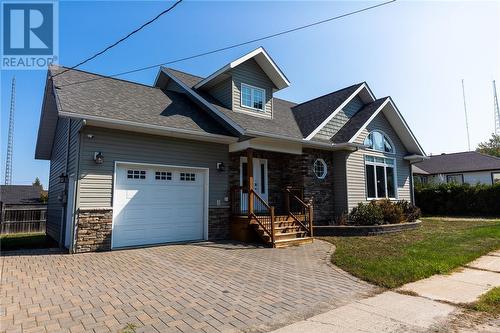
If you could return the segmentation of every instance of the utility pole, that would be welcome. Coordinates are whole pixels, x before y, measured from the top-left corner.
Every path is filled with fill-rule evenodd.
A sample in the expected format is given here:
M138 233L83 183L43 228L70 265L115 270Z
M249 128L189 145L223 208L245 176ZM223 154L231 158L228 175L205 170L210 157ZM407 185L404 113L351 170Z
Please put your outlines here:
M13 146L14 124L15 102L15 77L12 78L11 99L10 107L9 124L8 134L7 155L6 159L5 178L5 185L12 185L12 166Z
M500 135L500 112L498 100L497 95L496 84L495 80L493 80L494 100L494 109L495 129L495 134Z
M469 131L468 120L466 102L465 96L464 79L462 79L462 86L463 98L465 117L466 127L467 137L468 147L468 151L470 151L470 140Z

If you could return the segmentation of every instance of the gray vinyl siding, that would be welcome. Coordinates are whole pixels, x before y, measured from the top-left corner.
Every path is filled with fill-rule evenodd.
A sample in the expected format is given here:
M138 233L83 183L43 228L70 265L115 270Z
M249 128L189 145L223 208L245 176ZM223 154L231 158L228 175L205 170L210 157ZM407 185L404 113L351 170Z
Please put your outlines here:
M232 103L232 82L231 78L229 78L219 83L213 87L208 91L209 93L226 107L231 109Z
M359 150L350 154L347 160L347 176L348 198L348 208L349 210L356 206L359 202L366 202L366 191L364 155L380 156L384 156L396 159L397 194L399 200L404 200L411 201L410 168L410 163L402 158L407 155L407 151L396 133L383 114L381 113L372 120L372 121L362 132L354 142L362 144L368 133L374 130L380 130L386 134L392 141L396 150L396 154L388 154L367 150Z
M255 60L251 59L230 70L232 77L233 105L233 111L247 112L272 117L272 100L274 85ZM265 90L266 100L264 111L260 111L244 107L241 106L241 85L242 83L261 88Z
M335 218L339 217L343 214L347 213L347 193L346 170L346 166L347 152L340 151L333 153L333 166L332 170L333 176L334 198L334 204Z
M223 199L228 196L228 176L227 171L217 171L216 166L219 161L229 166L229 149L228 145L144 134L86 126L82 140L80 159L79 209L95 209L112 207L114 161L186 166L195 167L209 168L209 206L217 207L217 200L220 200L220 207L229 205ZM104 163L100 165L94 164L93 155L97 150L104 155ZM93 134L92 140L88 138L86 134Z
M83 122L76 120L71 120L67 118L58 118L55 136L51 155L49 181L47 211L47 234L55 240L59 241L61 229L61 224L64 212L62 211L65 206L61 200L65 194L66 184L59 182L59 176L63 173L68 175L75 174L78 166L78 161L79 131ZM68 134L70 139L68 143Z
M363 102L359 96L355 96L352 100L333 117L314 137L316 139L320 139L329 140L346 124L348 120L364 106Z

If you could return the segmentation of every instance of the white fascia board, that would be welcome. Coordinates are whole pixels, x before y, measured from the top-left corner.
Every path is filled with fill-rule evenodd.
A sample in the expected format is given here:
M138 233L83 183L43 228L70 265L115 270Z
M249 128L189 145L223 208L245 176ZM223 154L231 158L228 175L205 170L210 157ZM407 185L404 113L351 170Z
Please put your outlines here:
M173 75L171 75L167 70L162 71L170 78L183 88L187 93L197 99L201 103L208 108L228 124L232 127L240 134L244 134L245 130L235 122L224 114L218 110L192 89L186 85L180 80Z
M79 119L85 120L89 126L95 126L119 129L159 135L163 135L175 137L180 137L190 139L215 142L228 143L236 142L238 138L223 135L207 133L203 133L191 130L168 127L164 126L138 123L133 121L119 120L96 116L78 114L71 112L60 111L59 115L66 118Z
M414 143L418 150L418 153L423 156L427 156L423 150L413 134L409 128L406 122L395 105L390 97L387 97L385 101L363 125L348 142L353 143L356 139L362 132L366 127L384 108L388 104L390 104L394 113L398 119L403 125L406 132ZM396 128L391 124L395 131L397 132ZM402 133L396 133L401 136Z
M364 83L351 95L336 109L312 132L304 139L306 140L310 140L325 126L347 105L358 93L368 86ZM370 94L371 96L371 93L369 89L367 89Z
M218 76L250 59L255 57L261 54L265 57L267 62L272 66L273 70L277 73L279 78L283 82L274 82L279 89L282 89L289 86L291 84L286 77L267 53L262 47L256 49L239 58L224 66L209 76L198 83L193 87L196 89L200 88Z
M408 161L419 162L421 161L430 159L429 157L424 155L412 154L413 155L404 156L403 159Z
M391 97L389 97L391 105L392 105L398 117L403 124L405 128L418 148L420 154L424 156L426 156L425 152L416 138L411 130L403 117L399 111L399 110L393 101Z
M352 144L355 140L362 132L366 127L379 113L390 101L389 97L388 99L387 97L386 99L381 105L365 123L360 128L348 142Z
M344 143L338 144L322 142L313 141L288 137L266 133L255 131L247 131L247 135L257 136L259 137L277 139L291 142L295 142L300 143L305 147L311 147L320 149L331 150L356 150L363 147L362 145L351 143Z

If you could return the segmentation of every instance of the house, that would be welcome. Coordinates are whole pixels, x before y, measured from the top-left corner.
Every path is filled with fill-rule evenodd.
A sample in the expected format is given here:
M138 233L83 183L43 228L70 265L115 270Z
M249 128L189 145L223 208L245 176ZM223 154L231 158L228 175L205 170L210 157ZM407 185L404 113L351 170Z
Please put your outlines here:
M467 183L472 185L479 184L486 184L488 185L500 183L500 158L499 158L473 151L464 152L436 155L432 156L428 159L413 165L413 170L415 181L426 184L429 183L439 184L444 183L455 183L460 184Z
M45 192L41 186L31 185L0 185L0 212L1 234L25 232L45 232L45 216L47 208L46 204L41 200L41 196Z
M288 87L290 81L263 48L259 48L222 67L205 78L168 68L160 68L153 86L149 86L55 66L49 68L36 148L36 158L50 160L50 174L47 233L74 252L94 251L179 241L232 238L243 240L259 239L275 247L311 241L312 224L332 224L360 202L381 198L412 201L411 163L420 160L426 155L391 98L376 98L366 83L362 82L299 104L275 97L276 93Z

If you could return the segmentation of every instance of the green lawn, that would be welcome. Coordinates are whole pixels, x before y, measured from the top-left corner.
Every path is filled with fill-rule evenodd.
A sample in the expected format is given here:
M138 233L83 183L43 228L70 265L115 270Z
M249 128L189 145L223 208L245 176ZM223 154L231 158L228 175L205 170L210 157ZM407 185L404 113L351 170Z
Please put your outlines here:
M421 227L417 229L400 233L365 237L325 237L324 239L336 245L336 250L332 257L332 262L343 269L362 279L384 287L392 288L436 274L446 273L489 252L500 248L500 219L471 219L423 218Z
M500 315L500 287L496 287L491 290L485 294L481 296L479 300L471 305L471 308L476 311L486 312L495 315Z
M29 234L12 234L0 235L0 250L2 251L24 249L33 249L53 247L57 247L57 244L43 233L31 233Z

